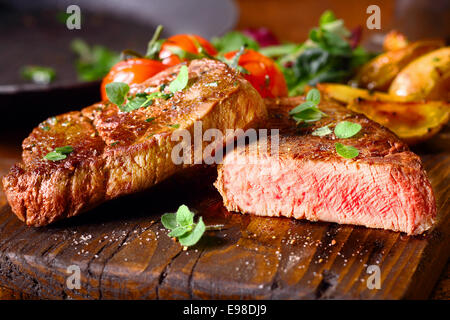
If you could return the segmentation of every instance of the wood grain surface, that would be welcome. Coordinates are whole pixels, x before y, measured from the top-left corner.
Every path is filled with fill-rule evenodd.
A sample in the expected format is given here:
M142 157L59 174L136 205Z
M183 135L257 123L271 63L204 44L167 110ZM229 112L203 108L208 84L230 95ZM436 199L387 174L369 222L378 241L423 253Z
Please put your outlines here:
M128 197L107 203L85 215L44 228L28 228L15 217L1 194L0 225L0 288L0 297L20 299L42 298L61 299L213 299L221 298L242 299L325 299L332 298L355 299L383 299L428 298L447 261L450 250L449 232L450 152L442 144L444 140L434 139L436 147L431 144L419 150L432 183L438 203L438 224L432 232L424 236L410 237L400 233L331 223L313 223L282 218L257 217L228 212L224 209L219 196L211 184L214 179L214 169L190 181L173 179L143 194ZM225 224L224 230L208 233L195 247L185 250L169 237L159 221L162 213L175 211L178 206L183 203L194 209L209 224ZM77 265L81 271L81 290L71 290L66 287L67 267ZM381 290L367 288L368 265L379 265L381 272ZM4 158L0 164L0 172L4 174L15 159Z

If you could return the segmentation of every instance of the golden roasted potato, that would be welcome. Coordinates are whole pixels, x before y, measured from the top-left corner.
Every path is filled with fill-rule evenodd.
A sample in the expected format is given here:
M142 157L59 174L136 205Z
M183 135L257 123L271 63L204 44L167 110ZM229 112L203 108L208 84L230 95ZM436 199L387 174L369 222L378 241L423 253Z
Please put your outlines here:
M361 67L356 76L355 80L359 87L363 87L372 90L388 91L390 85L399 72L408 64L415 59L427 53L437 49L443 46L443 42L439 40L425 40L411 43L405 47L395 50L389 51L379 55Z
M362 99L378 101L403 101L406 100L402 97L395 96L382 92L374 91L370 91L366 89L361 89L352 87L347 85L331 83L318 83L317 86L318 90L322 92L325 96L343 103L347 104L352 102L357 99Z
M409 42L406 36L402 33L396 30L392 30L385 36L383 44L383 50L386 51L391 51L400 49L406 47L409 43Z
M450 47L445 47L438 50L433 51L413 61L407 66L396 76L389 89L390 94L404 97L408 100L418 100L422 99L435 100L443 100L450 101Z
M415 144L423 141L433 136L448 122L450 114L450 104L442 101L416 102L393 102L377 101L361 100L350 103L347 107L355 112L362 113L372 120L377 122L393 131L397 136L409 144Z

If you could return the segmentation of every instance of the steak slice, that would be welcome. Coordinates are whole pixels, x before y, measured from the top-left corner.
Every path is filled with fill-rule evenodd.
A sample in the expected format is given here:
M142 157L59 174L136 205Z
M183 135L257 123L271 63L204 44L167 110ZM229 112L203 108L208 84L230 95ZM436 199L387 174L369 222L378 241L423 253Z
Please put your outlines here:
M270 119L267 128L280 128L278 154L274 153L271 137L236 149L232 152L227 154L218 170L218 178L215 185L222 196L224 204L228 210L265 216L281 216L318 221L336 222L342 224L353 224L399 231L409 234L421 234L433 225L436 212L436 207L433 192L419 157L415 154L391 132L360 114L352 113L343 107L329 102L320 103L320 109L328 115L310 127L296 128L295 122L289 119L288 111L303 101L301 97L268 100L267 105ZM361 124L362 130L355 136L349 139L338 139L333 133L322 137L310 135L315 129L328 125L333 130L334 125L343 119ZM353 159L346 159L336 154L335 142L353 146L359 149L359 156Z
M170 99L156 99L152 106L122 113L117 106L108 102L99 103L79 111L70 112L48 119L32 131L23 143L23 163L16 164L3 179L4 190L14 213L29 225L42 226L63 218L71 217L110 199L140 191L154 185L190 165L176 165L171 158L171 151L181 141L172 141L171 134L177 130L186 129L193 135L194 121L201 121L203 131L213 127L220 130L252 127L262 119L267 120L267 112L263 100L248 82L222 62L204 59L192 61L189 65L189 82L187 88L177 92ZM177 65L162 72L143 83L131 87L130 92L153 92L176 77L181 66ZM54 162L42 159L48 152L65 145L71 145L73 150L66 159Z

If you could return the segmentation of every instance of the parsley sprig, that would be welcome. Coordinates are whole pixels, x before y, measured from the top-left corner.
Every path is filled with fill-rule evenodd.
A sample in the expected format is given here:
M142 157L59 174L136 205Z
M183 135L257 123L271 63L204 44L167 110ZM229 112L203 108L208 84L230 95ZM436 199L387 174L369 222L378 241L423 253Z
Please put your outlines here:
M306 101L303 103L292 109L289 113L292 117L298 124L303 122L308 123L317 121L321 119L326 114L319 109L318 105L320 102L320 93L317 89L313 88L308 93L306 97Z
M117 105L122 112L128 112L152 105L155 99L168 99L173 96L173 94L186 88L188 84L189 78L188 69L186 65L182 65L176 78L169 84L168 88L170 93L165 93L164 90L166 86L164 85L160 86L159 90L151 93L138 93L131 97L126 98L130 89L128 84L121 82L113 82L106 85L106 93L109 100L113 103Z
M194 213L185 205L181 205L178 209L176 213L167 213L162 216L161 221L164 227L170 230L168 236L177 238L181 245L188 247L196 244L201 238L206 230L217 230L223 228L223 225L206 226L203 221L201 216L195 224L194 219Z

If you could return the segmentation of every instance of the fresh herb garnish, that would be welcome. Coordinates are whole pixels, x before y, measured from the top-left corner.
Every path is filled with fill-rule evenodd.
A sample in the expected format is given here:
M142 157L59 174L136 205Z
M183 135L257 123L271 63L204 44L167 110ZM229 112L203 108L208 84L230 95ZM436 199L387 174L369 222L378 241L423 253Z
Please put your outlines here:
M49 131L50 129L50 127L45 125L40 127L42 128L41 129L44 131Z
M352 48L350 44L350 33L344 26L343 20L337 19L331 11L327 11L320 16L319 27L312 29L309 34L309 39L305 42L301 44L295 44L289 43L260 49L261 53L276 59L277 64L284 74L289 90L289 96L303 94L306 85L314 86L319 82L341 82L350 78L353 74L357 67L363 64L374 56L368 53L361 47Z
M198 54L192 53L181 48L177 46L170 46L168 45L164 47L168 50L173 54L177 56L182 60L186 59L189 60L199 59L202 58L202 55Z
M189 80L188 69L186 65L182 65L184 66L181 66L180 70L176 78L170 83L169 87L169 91L173 93L183 90L187 85Z
M121 82L114 82L107 84L105 87L107 96L110 101L118 106L120 106L124 103L127 93L128 95L129 89L130 89L128 84Z
M151 122L155 120L157 118L153 117L151 117L144 120L147 122Z
M173 93L166 93L162 92L166 86L160 86L159 90L151 93L138 93L131 97L129 97L127 103L124 104L125 101L130 88L129 88L128 84L120 82L113 82L106 85L106 93L109 100L113 103L117 105L122 112L128 112L152 105L155 99L160 98L167 100L173 96ZM169 89L171 89L170 85L175 82L176 82L172 87L173 90L182 89L187 85L187 67L183 66L180 71L181 75L179 74L175 80L169 85Z
M212 39L212 43L218 51L220 53L224 53L233 51L238 50L243 46L249 49L258 50L260 45L254 40L249 37L238 31L230 31L220 38L216 37Z
M196 244L200 239L203 235L206 230L218 230L223 229L224 225L213 225L205 226L205 225L201 216L195 224L194 220L194 213L185 205L181 205L178 209L176 213L167 213L161 216L161 221L164 227L171 230L168 236L177 238L181 245L188 247Z
M167 125L172 128L176 128L176 129L180 127L180 124L170 124L172 125Z
M54 69L48 67L38 66L26 66L21 69L21 74L24 79L29 80L35 83L40 84L48 84L54 80L56 76Z
M340 143L335 143L335 148L337 153L341 156L345 158L351 159L357 157L359 154L359 150L356 148L352 146L344 145Z
M72 146L68 145L67 146L59 147L55 148L55 150L51 152L50 152L44 156L44 159L52 161L58 161L67 158L67 155L71 153L73 150Z
M317 89L313 88L308 93L306 97L306 101L303 103L292 109L289 113L292 117L298 124L304 122L306 123L313 122L320 120L324 114L318 107L320 100L320 93Z
M352 137L358 133L361 129L362 128L360 124L347 121L342 121L337 124L334 130L334 132L337 138L339 138L343 139Z
M188 207L182 204L178 209L176 213L167 213L162 216L161 219L163 226L172 231L167 235L177 238L181 245L186 246L192 246L196 244L200 239L203 235L206 230L206 227L201 217L199 218L197 223L194 223L194 213L190 211Z
M162 44L164 40L163 39L159 39L161 33L163 29L163 25L158 25L153 35L151 40L149 42L147 47L147 51L145 56L146 58L155 60L159 59L159 54Z
M328 125L321 127L317 129L311 133L314 136L318 136L320 137L325 136L332 133L332 131L329 127Z
M94 81L100 79L106 75L114 64L120 61L120 55L102 46L98 45L91 47L84 41L80 39L76 39L71 42L71 48L78 56L76 63L76 67L79 79L86 81Z
M239 60L242 55L245 51L245 47L243 45L239 50L234 56L229 64L230 67L237 70L242 73L245 74L249 74L249 71L239 65Z
M133 97L129 97L127 104L123 105L119 105L119 109L123 112L129 112L143 107L147 107L153 104L153 100L156 96L157 95L147 94L137 94Z

